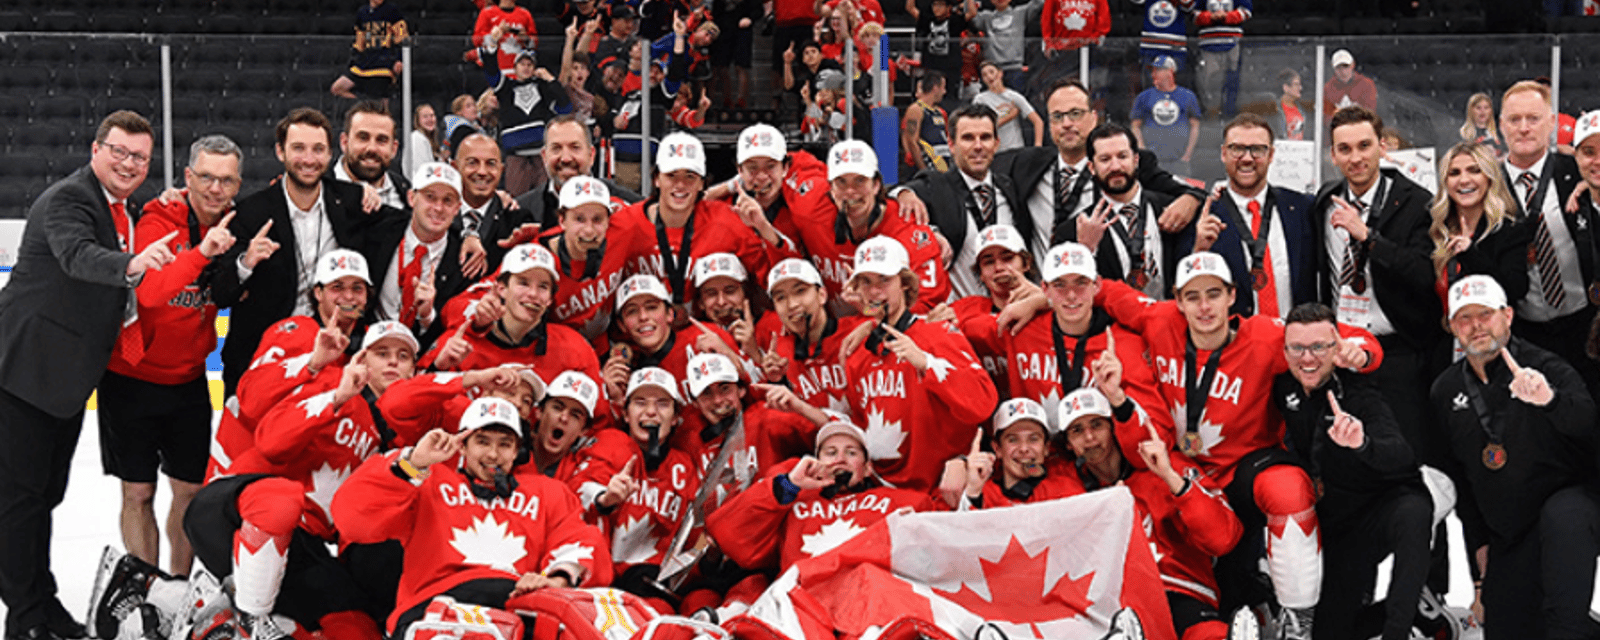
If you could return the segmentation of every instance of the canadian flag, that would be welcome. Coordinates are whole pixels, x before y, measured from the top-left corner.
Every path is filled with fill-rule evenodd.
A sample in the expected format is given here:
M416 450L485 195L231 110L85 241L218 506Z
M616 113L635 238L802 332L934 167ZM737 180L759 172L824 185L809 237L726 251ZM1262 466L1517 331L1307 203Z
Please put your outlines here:
M967 512L893 514L826 554L794 564L746 612L723 625L741 640L812 640L893 638L895 629L932 626L951 638L972 638L981 624L992 622L1010 638L1098 638L1107 631L1112 615L1125 606L1136 610L1150 640L1176 640L1161 579L1141 526L1136 519L1134 498L1125 488L1117 487L1062 500Z

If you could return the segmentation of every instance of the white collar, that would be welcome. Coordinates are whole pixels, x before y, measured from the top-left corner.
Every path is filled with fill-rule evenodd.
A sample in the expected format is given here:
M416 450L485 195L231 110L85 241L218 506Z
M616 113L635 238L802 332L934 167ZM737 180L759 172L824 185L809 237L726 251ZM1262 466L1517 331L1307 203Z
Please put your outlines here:
M434 242L428 243L423 242L416 234L412 226L407 224L403 244L408 249L407 254L411 253L417 245L421 245L426 247L430 256L443 251L448 241L448 232L444 236Z
M1525 173L1531 173L1536 179L1541 176L1545 164L1549 156L1548 152L1527 169L1517 167L1507 160L1505 164L1511 184L1515 185L1519 177Z
M308 215L313 215L322 210L323 202L321 191L321 182L318 183L318 192L314 200L312 208L308 210L301 210L295 204L288 190L288 184L289 180L286 174L280 178L280 186L284 194L285 200L291 217L304 217Z
M993 189L993 170L988 172L983 180L975 180L963 171L958 168L952 168L951 170L957 173L963 180L969 191L973 190L979 185L989 185Z

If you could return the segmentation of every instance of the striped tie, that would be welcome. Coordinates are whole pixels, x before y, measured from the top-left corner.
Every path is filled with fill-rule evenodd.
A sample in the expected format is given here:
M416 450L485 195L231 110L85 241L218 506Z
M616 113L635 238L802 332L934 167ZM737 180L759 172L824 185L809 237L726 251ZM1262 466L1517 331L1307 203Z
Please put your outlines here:
M995 224L996 214L996 203L991 185L986 184L979 184L974 190L980 215L982 222L982 227L986 227Z
M1357 255L1359 250L1357 241L1352 237L1347 242L1338 282L1340 288L1353 287L1357 273ZM1355 199L1353 203L1361 214L1365 214L1367 207L1365 202Z
M1073 212L1068 208L1072 203L1067 202L1071 196L1071 186L1076 174L1076 168L1068 166L1064 166L1058 171L1056 182L1056 222L1063 220Z
M1530 172L1524 172L1517 180L1518 185L1524 192L1524 211L1531 216L1538 216L1538 224L1535 230L1534 245L1534 257L1539 273L1540 287L1546 302L1553 308L1559 309L1565 303L1565 292L1562 286L1559 266L1556 253L1546 219L1542 211L1535 210L1535 176Z

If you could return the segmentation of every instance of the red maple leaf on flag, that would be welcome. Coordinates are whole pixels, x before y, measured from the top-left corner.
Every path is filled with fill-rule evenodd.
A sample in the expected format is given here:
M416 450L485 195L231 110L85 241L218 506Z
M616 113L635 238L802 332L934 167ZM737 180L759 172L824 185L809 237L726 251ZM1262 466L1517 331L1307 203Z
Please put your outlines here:
M1002 556L997 562L979 558L990 596L987 600L964 584L956 593L933 589L941 596L986 619L1012 622L1022 624L1054 621L1081 616L1092 604L1087 595L1095 573L1091 571L1075 579L1065 572L1047 591L1044 585L1049 549L1045 549L1033 556L1028 555L1014 534Z

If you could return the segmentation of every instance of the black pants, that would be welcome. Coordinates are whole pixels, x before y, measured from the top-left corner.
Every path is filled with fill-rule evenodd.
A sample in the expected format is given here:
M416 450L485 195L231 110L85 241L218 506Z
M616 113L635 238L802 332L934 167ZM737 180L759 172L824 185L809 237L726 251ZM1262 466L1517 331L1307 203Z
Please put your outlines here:
M1587 357L1585 346L1596 308L1592 306L1585 306L1582 310L1544 322L1534 322L1519 317L1514 321L1513 333L1562 358L1573 367L1584 381L1587 389L1593 397L1600 391L1600 364Z
M1405 640L1409 635L1421 589L1427 578L1430 560L1429 539L1432 527L1432 500L1425 489L1404 484L1371 501L1340 523L1323 520L1323 581L1313 634L1320 640L1358 639L1356 619L1366 595L1374 588L1376 566L1391 552L1394 557L1385 603L1383 640Z
M1446 448L1436 443L1433 415L1426 403L1417 400L1429 397L1432 384L1442 370L1443 361L1437 358L1438 344L1420 349L1396 333L1377 337L1384 352L1383 364L1369 376L1393 412L1402 435L1421 464L1443 469ZM1441 596L1449 590L1449 540L1446 525L1441 521L1435 532L1431 562L1427 583L1430 589Z
M19 633L48 622L69 620L70 616L56 597L57 584L50 567L53 509L62 502L68 481L71 462L82 428L83 411L64 418L53 416L4 390L0 390L0 485L0 596L7 608L6 623L7 633Z
M1600 626L1588 616L1597 556L1600 551L1600 498L1584 487L1572 486L1557 491L1545 500L1536 527L1517 541L1490 540L1487 569L1483 579L1484 628L1486 640L1538 639L1561 640L1600 637Z

